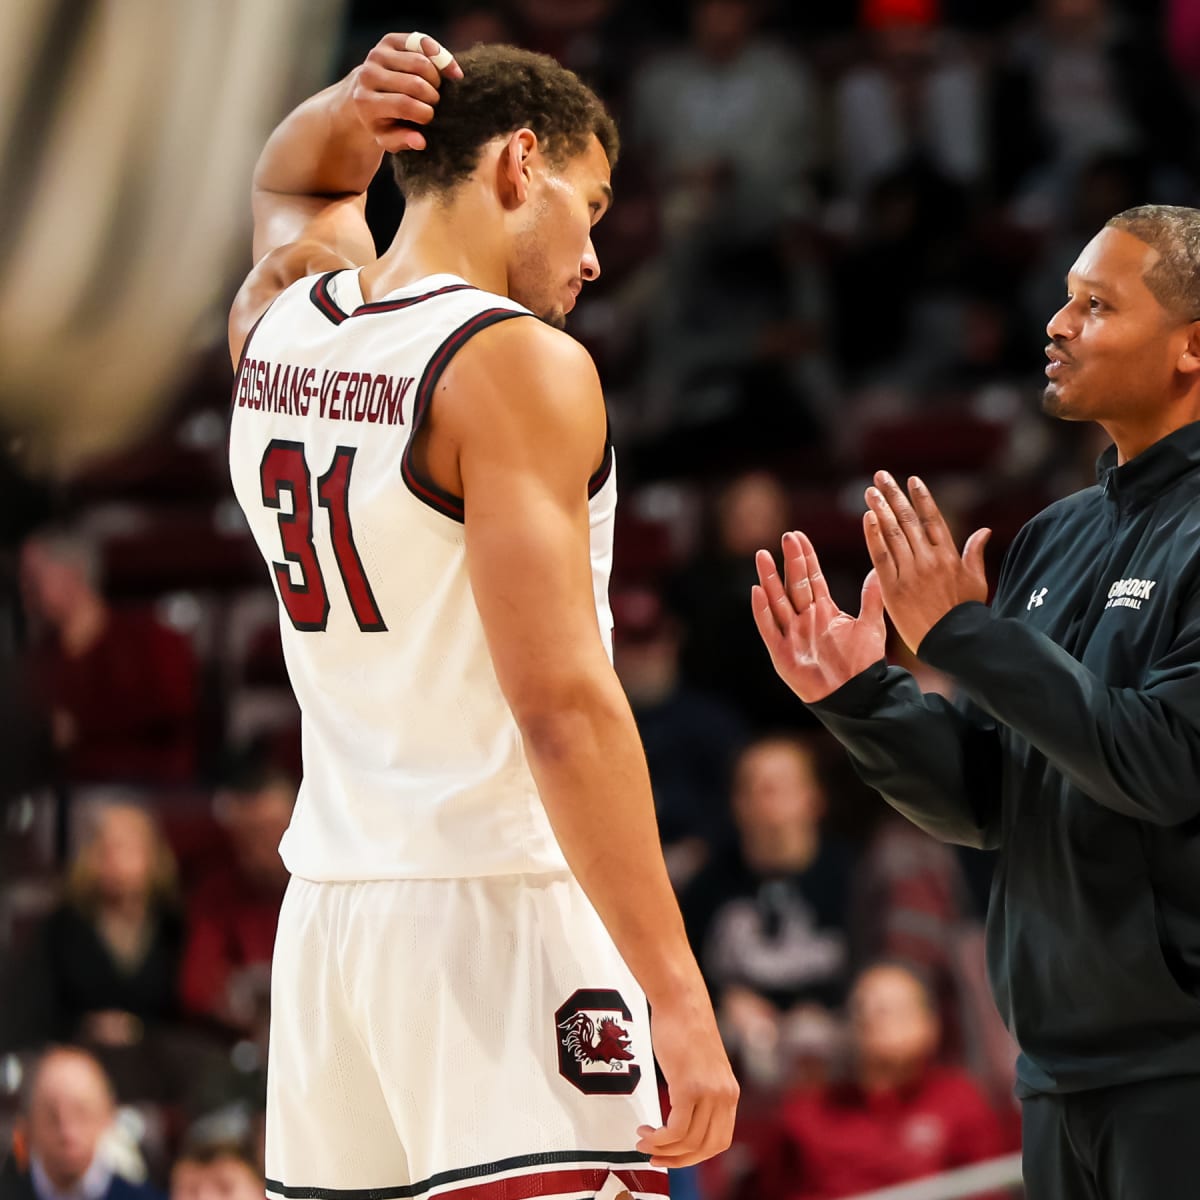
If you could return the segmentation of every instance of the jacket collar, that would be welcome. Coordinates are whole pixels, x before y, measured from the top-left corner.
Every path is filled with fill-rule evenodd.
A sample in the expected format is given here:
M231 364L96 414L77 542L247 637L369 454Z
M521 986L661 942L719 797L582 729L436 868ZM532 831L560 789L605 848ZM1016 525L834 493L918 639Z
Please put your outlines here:
M1117 466L1117 451L1115 445L1108 447L1097 461L1097 479L1106 497L1120 505L1138 505L1154 499L1188 473L1200 467L1200 422L1192 422L1167 435L1122 465Z

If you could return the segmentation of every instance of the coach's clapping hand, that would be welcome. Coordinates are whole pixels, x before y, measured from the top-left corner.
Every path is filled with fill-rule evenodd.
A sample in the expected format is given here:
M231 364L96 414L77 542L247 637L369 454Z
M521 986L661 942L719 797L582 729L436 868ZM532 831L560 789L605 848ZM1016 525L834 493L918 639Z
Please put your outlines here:
M955 606L968 601L986 602L988 591L983 551L992 531L980 528L970 535L960 557L948 526L925 485L917 478L910 479L908 496L888 472L877 472L865 495L869 511L863 516L867 547L881 586L886 610L902 640L915 654L928 631Z
M782 543L784 570L781 580L772 553L761 549L755 558L760 583L752 589L752 607L756 623L778 674L804 702L814 702L824 698L884 656L885 634L883 599L875 570L864 581L860 613L857 618L839 610L832 599L813 546L804 533L785 533Z
M358 71L352 95L358 117L385 151L420 150L426 147L425 135L409 125L426 125L433 119L443 77L461 80L462 70L453 58L440 71L432 60L443 50L433 38L426 36L422 41L423 53L406 49L409 33L389 33L373 48Z

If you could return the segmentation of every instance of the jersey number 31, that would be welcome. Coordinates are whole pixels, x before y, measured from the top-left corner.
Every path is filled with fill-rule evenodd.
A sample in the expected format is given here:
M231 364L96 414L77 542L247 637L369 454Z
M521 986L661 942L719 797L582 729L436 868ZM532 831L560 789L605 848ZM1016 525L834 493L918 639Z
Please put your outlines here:
M300 631L325 631L330 609L327 587L313 541L314 509L310 473L302 443L277 439L270 442L262 459L260 473L263 504L280 511L277 520L285 561L272 563L280 598L294 627ZM338 446L329 469L317 480L316 501L328 511L333 555L359 629L364 632L386 631L354 542L348 507L350 477L356 452L353 447ZM291 512L282 510L281 494L286 491L291 495ZM299 566L300 582L294 582L289 563Z

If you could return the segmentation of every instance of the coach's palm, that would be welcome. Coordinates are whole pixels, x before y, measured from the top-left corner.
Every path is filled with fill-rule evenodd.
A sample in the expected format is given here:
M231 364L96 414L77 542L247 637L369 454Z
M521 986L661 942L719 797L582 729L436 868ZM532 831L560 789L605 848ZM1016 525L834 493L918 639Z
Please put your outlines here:
M813 546L804 533L786 533L782 543L784 572L781 580L772 553L761 549L755 558L760 583L751 590L754 619L778 674L804 702L820 701L884 656L886 634L882 593L876 571L871 571L864 582L860 612L857 618L839 609L832 599Z

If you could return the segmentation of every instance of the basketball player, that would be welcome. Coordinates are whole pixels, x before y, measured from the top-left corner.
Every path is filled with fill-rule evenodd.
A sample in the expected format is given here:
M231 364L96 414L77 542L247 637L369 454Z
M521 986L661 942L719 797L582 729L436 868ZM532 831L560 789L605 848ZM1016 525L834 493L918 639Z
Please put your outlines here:
M630 711L611 666L607 600L616 483L600 387L588 354L559 329L584 283L600 274L590 230L609 208L617 132L596 96L550 59L505 47L479 47L439 70L392 34L346 79L302 105L273 133L255 171L255 266L230 314L236 370L230 450L233 485L278 591L286 663L303 715L305 781L280 851L293 877L281 913L274 965L267 1131L267 1194L273 1197L640 1198L667 1194L666 1167L694 1164L729 1144L737 1091L662 862L647 773ZM393 165L407 208L393 245L377 259L363 216L365 192L383 148L398 150ZM646 999L673 1108L664 1126L658 1109Z
M999 850L988 915L988 971L999 1007L1020 1047L1016 1089L1022 1100L1025 1194L1029 1200L1193 1200L1200 1175L1200 793L1200 286L1200 209L1149 205L1119 213L1087 244L1068 275L1066 302L1047 324L1045 412L1064 420L1097 422L1113 441L1098 463L1097 484L1053 504L1022 528L1007 556L991 606L982 556L987 530L972 533L961 556L927 486L879 472L867 493L864 532L872 563L858 619L838 611L807 538L786 534L782 580L768 552L759 552L753 613L779 673L846 747L859 773L902 813L940 839ZM923 661L955 678L963 696L956 705L920 691L910 674L883 662L885 607L902 639Z

